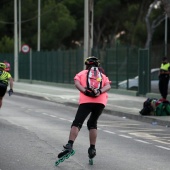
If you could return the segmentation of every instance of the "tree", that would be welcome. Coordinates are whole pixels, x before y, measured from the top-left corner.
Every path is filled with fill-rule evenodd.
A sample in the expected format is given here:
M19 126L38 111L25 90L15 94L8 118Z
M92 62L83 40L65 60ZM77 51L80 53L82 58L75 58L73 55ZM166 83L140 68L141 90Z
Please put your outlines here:
M162 0L162 2L164 6L165 11L170 19L170 0Z
M160 9L159 10L151 9L150 5L156 0L94 0L94 47L100 48L113 47L116 43L132 45L134 46L139 45L141 47L151 43L153 41L155 44L160 43L163 38L164 32L163 28L156 26L159 23L157 17L163 15L164 10ZM41 50L56 50L60 48L76 48L83 45L84 33L84 0L41 0ZM21 17L22 23L22 42L30 45L33 50L37 48L37 23L38 11L37 0L23 0L21 4L22 13ZM14 12L13 1L0 0L0 41L4 42L5 36L12 40L14 33L13 16ZM162 0L166 11L169 11L170 0ZM12 46L7 50L13 49L13 46ZM145 18L147 21L147 28L146 25ZM12 45L10 42L9 45Z
M51 0L47 1L42 9L42 13L44 13L41 18L42 19L41 24L41 29L42 31L41 36L42 44L42 48L47 49L55 49L55 50L62 47L64 39L68 37L76 27L76 23L75 19L71 16L69 11L66 6L61 3L56 3L55 0Z
M159 2L159 0L154 0L154 2L150 4L150 5L147 12L145 19L147 30L147 38L145 46L145 48L149 48L151 43L154 32L157 26L158 27L161 23L162 22L163 22L165 18L165 15L163 14L156 16L156 17L155 19L152 14L152 19L153 18L152 21L150 19L151 14L154 9L156 5L160 5L158 4Z
M116 34L119 30L120 20L120 5L121 5L119 0L109 0L111 1L103 0L99 0L94 3L94 46L97 47L104 47L106 43L109 44L111 43L114 38Z
M0 45L0 52L2 53L6 53L13 52L14 43L13 39L12 39L9 37L5 36L1 38Z

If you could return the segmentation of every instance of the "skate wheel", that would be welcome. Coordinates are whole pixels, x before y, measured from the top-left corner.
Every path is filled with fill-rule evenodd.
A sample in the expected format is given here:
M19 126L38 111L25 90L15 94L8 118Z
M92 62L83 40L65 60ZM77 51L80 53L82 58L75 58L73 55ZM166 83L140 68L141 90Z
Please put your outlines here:
M71 155L74 155L75 153L74 149L73 151L72 149Z
M89 159L89 164L92 165L93 165L93 159Z
M64 157L60 159L60 162L62 162L66 159L65 155Z
M58 166L60 164L60 160L59 160L55 162L55 166Z
M67 159L72 155L68 154L69 155L65 156L65 159Z

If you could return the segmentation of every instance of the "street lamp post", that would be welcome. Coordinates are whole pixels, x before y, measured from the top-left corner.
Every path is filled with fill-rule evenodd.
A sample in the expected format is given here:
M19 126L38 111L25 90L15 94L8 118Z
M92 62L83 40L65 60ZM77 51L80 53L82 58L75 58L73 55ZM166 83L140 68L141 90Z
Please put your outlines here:
M18 29L19 31L18 39L19 43L18 41L19 49L19 53L21 50L21 0L19 0L18 8L20 9L18 9L19 13L19 26L18 24L19 27Z
M84 61L90 54L91 56L91 51L93 47L93 3L94 5L93 0L84 0Z
M95 0L90 0L89 3L89 55L93 54L92 53L93 43L93 6L94 2L93 1Z
M37 39L37 51L40 51L40 22L41 16L40 18L41 12L41 0L38 0L38 31L37 36L38 34Z
M167 33L168 27L168 17L166 13L165 16L165 56L167 56L167 43L168 31Z
M14 0L14 81L18 81L18 35L17 30L18 32L17 19L17 0Z
M89 52L89 14L88 16L89 12L88 14L89 10L89 0L84 0L84 61L87 57Z

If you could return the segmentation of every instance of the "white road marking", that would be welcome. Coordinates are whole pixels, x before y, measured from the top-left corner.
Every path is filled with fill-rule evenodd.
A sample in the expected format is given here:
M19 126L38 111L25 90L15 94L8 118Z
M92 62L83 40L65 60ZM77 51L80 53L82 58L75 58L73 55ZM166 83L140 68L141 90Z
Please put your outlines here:
M119 136L127 138L132 138L132 137L125 135L119 135Z
M129 134L136 136L140 136L141 138L141 136L146 138L147 137L148 139L152 139L154 141L166 144L170 144L169 143L157 140L156 139L157 137L156 136L145 133L144 132L142 133L138 132L140 133L131 133ZM134 139L135 141L140 142L146 144L153 144L146 141L137 139L136 139ZM155 145L156 147L167 150L170 150L170 148L165 147L163 146ZM130 139L132 139L132 138L131 136L123 135L119 134L121 135L118 136ZM106 130L104 130L102 131L110 134L117 134L114 132ZM58 118L61 120L72 122L72 120L64 119L66 118ZM46 114L48 113L42 113L43 115L47 115L51 117L55 117L57 116ZM85 124L83 124L83 126L88 126ZM98 128L98 130L103 130L100 128ZM148 130L144 130L142 131L146 131ZM157 130L160 131L162 130ZM137 129L136 131L138 131Z
M44 115L49 115L46 113L41 113Z
M67 119L61 118L58 119L62 120L66 120L67 122Z
M167 150L170 150L170 148L165 147L161 146L155 145L156 147Z
M115 133L107 130L103 130L104 132L112 134L116 134Z
M164 144L168 144L169 146L170 143L168 142L167 142L160 140L154 140L152 141L158 142Z
M146 128L148 129L144 128L140 128L136 129L132 129L124 130L120 130L120 132L130 132L130 130L132 135L134 133L135 135L135 132L142 132L153 131L155 131L151 133L154 134L154 132L161 132L164 130L160 129L150 129ZM133 127L128 127L131 128ZM127 128L127 127L126 126L126 128Z
M51 115L48 116L55 118L57 116Z
M147 144L152 144L146 141L135 139L134 138L135 141Z

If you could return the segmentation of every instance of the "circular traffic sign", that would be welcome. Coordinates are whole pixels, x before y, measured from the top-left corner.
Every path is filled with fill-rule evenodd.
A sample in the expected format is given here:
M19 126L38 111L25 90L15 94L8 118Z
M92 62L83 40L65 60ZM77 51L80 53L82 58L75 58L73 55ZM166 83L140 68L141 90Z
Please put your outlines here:
M28 53L30 51L30 47L26 44L24 44L23 46L22 44L21 51L24 53Z

